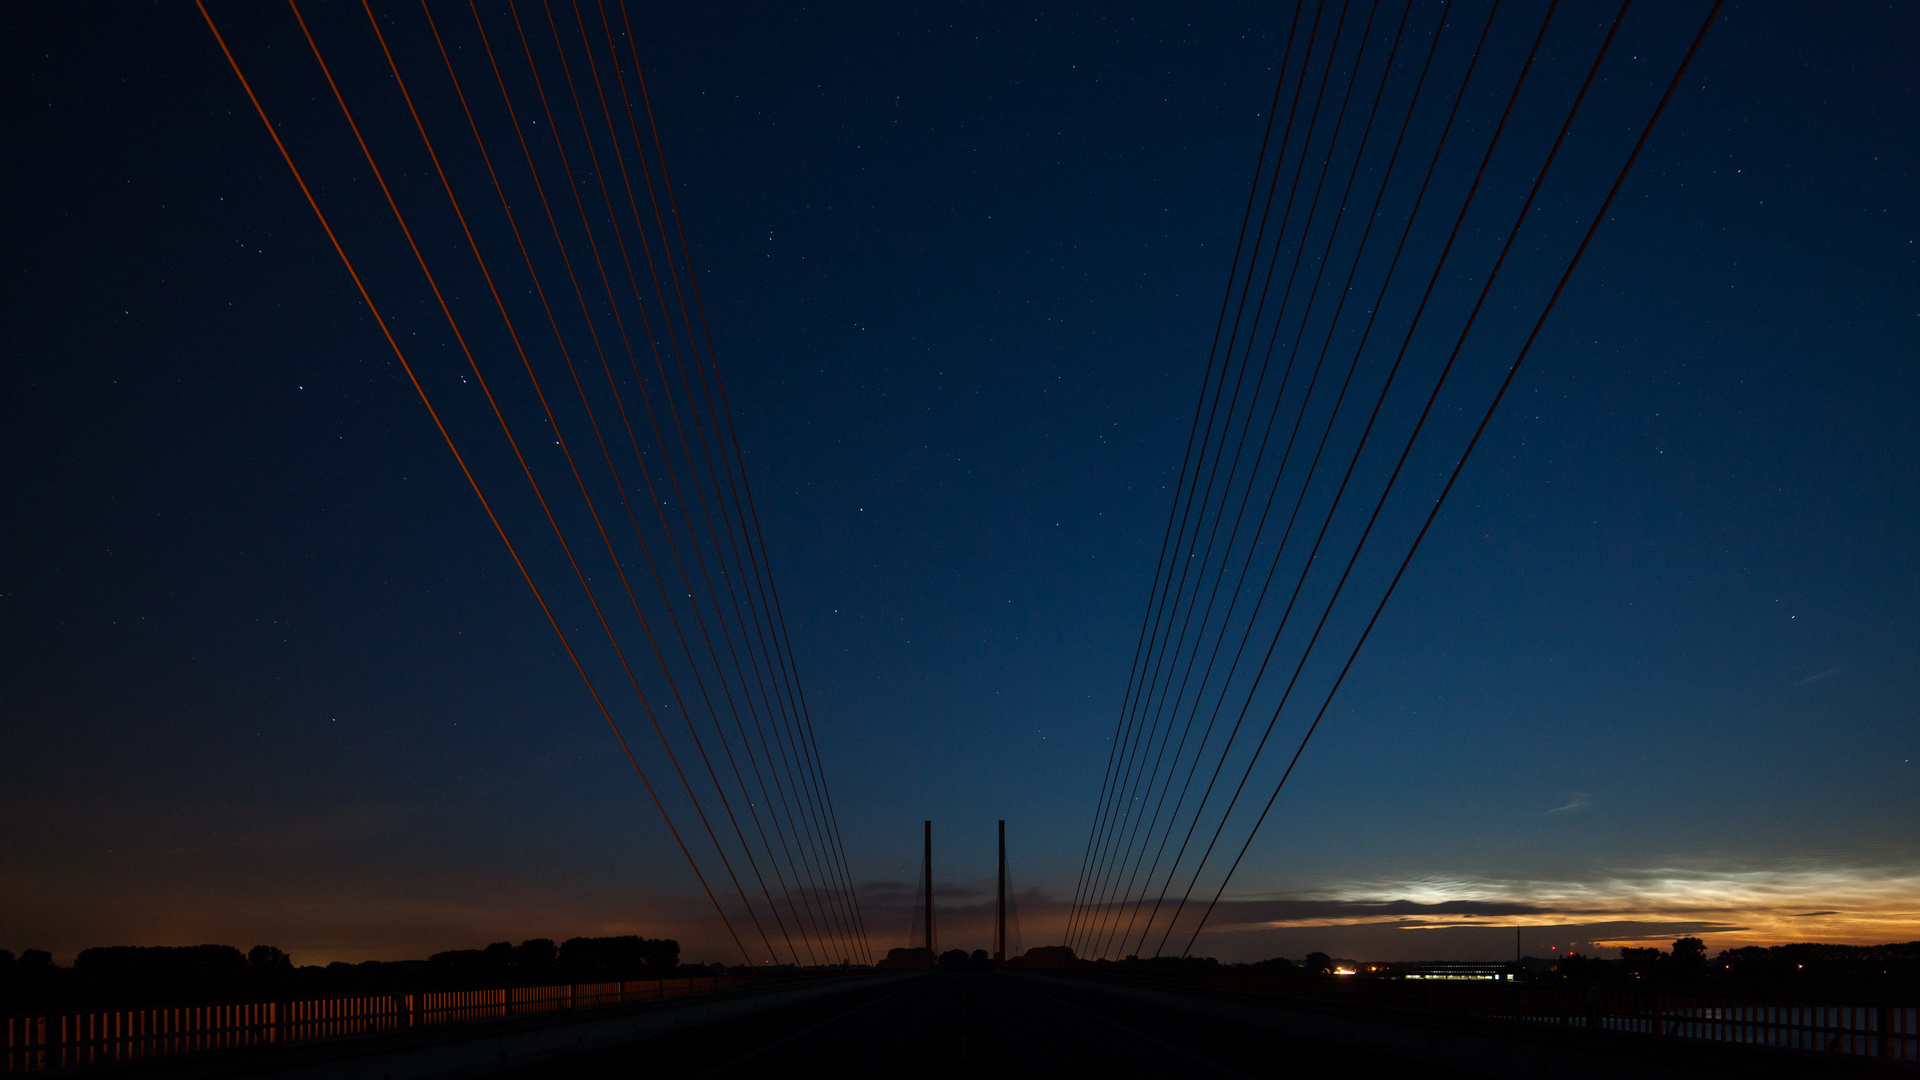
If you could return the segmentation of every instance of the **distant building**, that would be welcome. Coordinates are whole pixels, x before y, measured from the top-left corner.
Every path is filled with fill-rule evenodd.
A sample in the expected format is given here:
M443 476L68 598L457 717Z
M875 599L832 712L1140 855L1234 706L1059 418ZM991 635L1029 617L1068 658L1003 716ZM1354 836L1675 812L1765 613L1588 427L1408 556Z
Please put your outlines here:
M1496 962L1461 962L1444 961L1415 963L1406 969L1404 978L1411 980L1491 981L1510 981L1516 976L1508 964Z

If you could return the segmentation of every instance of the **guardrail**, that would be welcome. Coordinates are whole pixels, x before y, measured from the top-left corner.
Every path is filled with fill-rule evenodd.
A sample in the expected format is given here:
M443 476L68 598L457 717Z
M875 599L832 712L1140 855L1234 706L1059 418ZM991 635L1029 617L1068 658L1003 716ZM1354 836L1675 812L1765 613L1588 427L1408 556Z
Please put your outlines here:
M1920 1063L1920 1007L1896 1003L1854 1004L1644 991L1593 990L1512 983L1464 984L1333 977L1266 977L1227 972L1174 975L1107 972L1103 976L1320 1001L1536 1024L1579 1027L1667 1038L1719 1042Z
M5 1020L5 1072L14 1073L110 1063L209 1050L301 1042L715 992L748 981L737 975L473 990L409 993L84 1012L9 1018Z

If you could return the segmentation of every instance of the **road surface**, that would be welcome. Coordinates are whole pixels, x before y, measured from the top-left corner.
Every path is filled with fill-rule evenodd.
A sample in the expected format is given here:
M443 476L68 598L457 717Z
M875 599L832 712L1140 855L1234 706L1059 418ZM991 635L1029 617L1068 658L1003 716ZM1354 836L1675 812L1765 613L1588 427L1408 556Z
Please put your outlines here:
M517 1078L672 1076L726 1078L773 1076L898 1077L1395 1077L1415 1075L1446 1080L1470 1076L1341 1047L1287 1038L1267 1029L1126 1000L1038 978L982 972L936 973L882 984L633 1043L560 1058L508 1074Z

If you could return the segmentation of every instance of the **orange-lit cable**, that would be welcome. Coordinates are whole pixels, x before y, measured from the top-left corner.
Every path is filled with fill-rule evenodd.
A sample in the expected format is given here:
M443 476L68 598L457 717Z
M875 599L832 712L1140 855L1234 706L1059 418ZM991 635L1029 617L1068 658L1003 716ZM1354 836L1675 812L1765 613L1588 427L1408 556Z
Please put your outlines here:
M537 63L533 59L529 42L517 14L517 8L510 1L508 10L520 38L533 80L535 89L540 101L558 150L563 168L566 173L569 187L572 191L576 210L580 215L594 262L609 302L619 335L631 358L632 352L631 343L614 297L590 218L585 212L571 168L565 153L564 145L559 142L558 127L545 94ZM525 143L524 134L520 133L516 122L516 133L521 142L523 152L527 155L529 168L534 178L537 191L541 193L543 204L547 212L550 224L555 230L556 242L561 248L563 260L567 263L570 277L582 306L583 316L587 318L592 333L592 317L585 305L584 297L581 293L578 278L572 270L571 259L565 252L565 244L559 237L557 224L553 220L551 206L546 202L544 185L540 183L538 166L534 163L529 149ZM503 98L507 103L511 114L511 96L506 94L503 79L501 83ZM476 11L476 23L485 41L484 24L478 20ZM501 79L496 63L495 68L496 80ZM601 349L596 331L596 349ZM491 62L493 55L489 44L488 53ZM605 354L602 349L603 364ZM644 393L644 381L641 385ZM670 457L668 465L670 471Z
M661 655L647 619L639 606L621 562L613 546L586 486L549 405L512 321L493 281L492 276L467 224L464 213L461 209L441 166L436 152L407 90L389 49L368 4L362 2L367 14L388 61L392 72L412 115L418 130L434 164L457 217L460 221L464 232L479 264L496 304L500 311L530 380L546 414L550 426L554 430L557 442L562 449L601 537L636 616L640 621L652 650L679 708L686 716L686 707L681 699L670 670ZM607 456L610 468L612 468L611 458L607 453L604 441L593 418L591 408L587 403L583 388L580 384L577 374L574 374L573 381L588 412L589 423L593 426L596 438L599 442L603 455ZM639 534L637 523L633 521L631 509L625 496L624 484L620 479L616 468L614 475L619 491L622 504L627 508L629 519L633 524L637 538ZM679 766L671 747L667 745L664 733L659 730L657 720L654 726L678 772ZM743 846L747 847L746 840L740 832L737 821L734 822L736 834ZM789 951L793 953L791 938L781 926L782 936L788 939ZM652 566L651 552L646 552L646 545L642 537L642 549L647 555L649 566ZM688 796L694 800L697 813L699 810L697 798L693 796L689 785ZM657 586L660 585L657 568L653 571ZM757 916L753 916L749 904L749 913L759 929ZM568 362L569 372L573 373L573 368L569 357ZM768 904L772 905L771 895L767 895ZM682 772L681 777L684 785L687 780ZM728 808L729 819L733 817L731 809ZM767 941L768 949L772 952L771 942ZM749 847L748 856L751 862L751 851ZM663 585L661 589L664 598L665 592ZM766 892L763 880L762 891ZM774 913L778 920L777 907ZM640 692L636 682L635 690ZM722 794L723 804L725 799L723 790ZM758 878L757 866L754 872ZM722 853L723 864L726 860ZM712 771L709 765L710 777ZM797 963L797 953L794 954ZM630 679L633 674L629 671ZM763 940L765 935L762 929ZM703 823L705 819L702 813Z
M668 679L670 689L672 690L677 704L691 727L691 721L684 702L680 697L677 686L674 682L670 669L665 665L659 650L658 644L644 615L638 608L637 599L633 596L631 587L626 578L617 554L612 548L610 540L605 531L604 524L593 505L592 499L582 483L582 493L601 533L603 542L607 544L610 556L613 560L622 580L623 587L627 590L630 601L634 606L636 615L640 620L648 638L649 644ZM594 426L596 438L599 442L604 456L606 453L604 439L600 434L597 423L593 420L591 405L585 400L584 389L580 383L577 375L577 371L573 366L570 354L566 348L564 338L553 319L551 307L546 298L543 287L539 286L537 271L534 275L536 287L540 288L542 303L548 314L550 323L553 327L562 352L563 357L573 378L576 388L582 394L582 402L588 411L590 424ZM700 806L698 797L693 792L691 786L679 764L677 756L659 726L657 718L649 711L649 717L673 765L704 824L707 824L711 837L711 824L707 820L703 810ZM715 777L716 788L720 793L723 803L727 809L730 820L734 821L736 833L744 847L750 863L754 868L755 877L760 877L756 861L752 858L751 846L746 844L744 836L739 829L736 816L732 812L730 806L726 806L727 802L724 788L718 784L717 777ZM630 522L633 526L645 552L650 566L653 566L650 550L646 551L645 539L639 532L637 523L632 516L630 503L626 499L624 489L624 481L620 481L617 468L613 469L615 478L621 489L620 496L623 505L627 510ZM583 315L587 319L589 331L594 337L596 349L600 349L597 332L594 331L591 314L585 304L584 297L579 288L577 277L573 277L571 261L567 260L569 275L573 279L576 295L581 302ZM766 935L751 904L746 901L744 889L741 889L742 902L746 907L750 918L765 940ZM740 888L737 876L733 874L731 863L724 850L718 843L717 837L714 837L716 848L730 876L735 880L736 888ZM577 482L579 478L577 466L573 459L562 438L561 444L575 473ZM783 936L789 940L791 953L791 939L784 928L784 920L779 920L777 907L774 912L777 920L782 924L781 931ZM652 567L656 583L660 584L657 567ZM764 886L764 879L761 879L762 889L771 904L771 898ZM517 227L512 221L510 216L509 224L514 227L517 242L519 239ZM510 114L512 113L510 96L505 96ZM669 600L669 613L672 614L671 602ZM562 243L562 254L565 259L564 245ZM709 773L712 777L712 770L709 762ZM463 108L466 103L462 92ZM482 150L484 155L484 142L481 142ZM698 669L696 664L695 673L698 677ZM523 258L526 254L522 244ZM437 27L434 33L438 39ZM444 44L441 45L444 58ZM501 90L505 94L504 83ZM488 158L489 169L492 163ZM608 459L611 465L611 459L609 454ZM469 119L471 123L471 115L469 111ZM484 28L482 28L483 37L484 41ZM534 380L537 386L537 377ZM697 744L697 732L695 736ZM551 213L549 217L551 222Z
M596 704L707 895L742 954L751 959L653 787L572 646L436 410L407 357L401 349L321 208L202 0L194 1L302 192L396 356L465 477Z
M605 633L647 716L664 743L665 739L661 732L651 704L637 682L637 678L599 604L565 537L564 532L558 524L545 497L544 493L531 471L499 408L466 340L448 306L404 218L355 121L311 33L299 11L295 0L289 0L289 4L330 87L380 187L427 280L446 319L498 421L527 479L576 575L586 597ZM758 928L758 921L726 857L725 852L692 791L691 786L668 747L669 757L689 797L728 873L740 895L749 916ZM576 481L580 482L578 471L573 463L570 451L566 448L563 435L554 423L556 439L574 472ZM599 520L589 497L588 508L598 526ZM536 382L535 389L545 408L546 402ZM553 419L549 409L548 416L551 425ZM601 532L604 540L605 535L603 526ZM769 953L773 951L768 941ZM585 495L584 483L580 483Z
M745 509L742 525L746 527L745 516L752 516L754 539L758 539L764 557L765 541L760 529L750 487L744 476L744 460L741 456L737 431L732 424L730 404L727 400L723 381L719 374L709 321L704 309L696 275L692 272L690 251L673 192L670 175L663 157L657 122L653 112L631 27L630 17L623 1L621 8L635 67L636 78L648 118L670 211L680 243L682 261L686 263L688 270L688 288L692 295L713 370L714 384L720 395L720 406L728 420L728 437L742 465L740 484L745 493ZM828 815L833 818L832 835L839 842L840 834L830 795L824 792L825 778L818 761L818 747L813 735L810 719L805 709L803 695L798 695L796 686L796 697L808 739L812 744L810 758L821 785ZM784 615L779 611L777 589L770 588L771 569L769 565L767 584L774 600L769 617L779 619L779 635L788 640L789 656L791 648L784 621ZM857 898L848 879L847 884L848 896L858 918ZM843 841L840 852L842 868L847 866ZM756 564L754 576L759 577L759 568ZM713 412L713 404L709 397L709 411ZM719 420L715 417L716 437ZM702 384L704 388L706 378L702 372ZM723 463L725 458L723 443Z
M648 400L648 412L654 423L656 440L660 442L663 454L667 449L660 435L657 418L653 413L650 400L646 398L644 380L640 378L631 340L626 333L624 322L619 313L619 302L615 296L602 249L596 237L596 228L591 216L585 210L559 131L559 126L551 108L550 102L544 92L543 80L531 53L530 44L524 32L524 27L518 20L516 8L510 4L508 12L514 16L516 28L520 34L536 90L549 123L550 136L555 140L555 145L568 179L575 207L587 236L590 250L613 316L620 331L620 337L634 371L634 376L643 396L643 400ZM587 124L571 68L566 56L565 46L561 39L557 24L553 18L550 5L546 5L546 12L549 28L553 35L558 60L571 98L575 106L575 114L580 123L584 144L589 155L593 173L597 179L613 232L613 237L621 258L621 265L625 268L638 308L658 365L659 361L658 344L654 343L644 301L640 296L628 248L620 226L618 214L614 211L610 194L607 188L598 152L595 148L591 127ZM730 765L743 792L749 794L748 806L751 812L753 806L750 794L746 790L744 776L740 773L737 759L723 728L719 725L717 710L713 710L710 696L708 702L715 726L715 734L719 737L722 749L726 754ZM673 486L684 516L685 512L684 496L680 491L679 484L673 473L670 453L666 453L664 466L668 472L668 477ZM702 755L712 769L704 742L692 728L689 720L689 731ZM619 388L607 369L608 384L617 404L620 400ZM680 568L683 584L690 585L686 578L684 563L678 559L677 545L674 545L676 563ZM683 648L686 647L685 637L676 615L675 620L676 630L681 633ZM672 531L666 524L662 514L662 526L671 541ZM529 167L537 177L538 169L529 155ZM669 409L677 415L677 409L673 408L669 393ZM723 680L723 687L731 701L731 690L726 688ZM536 188L544 193L544 187L536 181ZM696 615L700 614L697 600L694 604ZM700 618L703 632L705 632L704 617ZM758 814L754 811L753 816L758 827ZM776 874L778 870L778 858L774 859ZM772 856L771 845L768 841L768 854ZM625 411L622 406L621 413L625 419ZM602 357L604 370L605 357L603 352ZM711 641L709 635L708 644L711 651ZM691 655L689 650L689 662L691 663ZM689 590L689 599L693 598ZM717 666L717 654L714 658ZM636 444L635 449L637 455L638 449ZM736 712L736 726L738 719Z
M604 631L644 710L658 733L659 727L651 705L638 683L637 678L630 665L598 602L563 533L552 513L543 492L534 478L528 465L521 453L517 442L499 409L468 345L464 334L460 331L457 321L452 314L423 255L414 239L411 231L370 151L336 82L298 8L296 0L288 0L290 8L298 21L315 58L328 82L331 89L380 187L423 272L436 299L482 390L492 407L506 437L525 473L537 499L540 503L576 575L589 602L602 626ZM732 871L718 840L699 805L697 798L693 797L691 787L682 772L681 780L694 804L696 812L701 818L730 876ZM566 447L558 426L554 424L554 431L576 479L580 483L584 496L585 487ZM736 878L735 883L750 917L754 919L757 927L757 918L753 913L751 905L746 902L744 889L740 887ZM599 519L589 498L588 508L598 527ZM546 402L536 382L535 390L545 408ZM677 761L673 761L677 773L680 771ZM551 425L552 417L549 409L548 416ZM769 941L769 953L774 952ZM605 539L604 526L600 532ZM616 570L619 563L616 558ZM664 734L660 735L664 743ZM670 760L672 755L669 747ZM624 573L622 579L624 584Z
M573 369L572 359L563 334L560 329L549 298L541 281L539 273L533 262L510 205L507 200L491 158L472 112L471 105L467 98L457 73L452 66L450 56L429 9L423 0L422 4L423 14L426 18L456 94L459 99L480 153L501 204L503 212L506 216L509 227L526 264L529 274L550 326L554 334L556 343L570 371ZM684 631L680 626L671 601L666 599L667 595L643 535L633 514L631 503L626 497L624 483L620 478L619 471L607 454L604 439L601 439L602 454L607 456L608 466L615 479L622 505L628 517L635 534L648 558L648 562L663 598L667 603L669 616L674 624L677 637L681 640L682 646L701 692L708 705L709 711L713 710L711 698L705 688L704 680L700 678L699 667L686 643ZM641 468L641 473L652 503L666 533L670 552L673 556L676 565L680 570L683 581L685 580L685 571L670 531L665 524L664 515L660 515L658 495L654 488L652 478L646 467L633 434L631 423L619 398L616 386L614 390L616 406L619 410L622 422ZM577 298L581 301L583 318L587 319L589 332L594 336L596 348L601 357L603 371L607 376L610 387L614 386L610 369L606 365L604 351L599 346L597 333L594 333L591 316L585 305L584 298L578 287L577 278L573 278ZM549 225L554 227L556 243L559 247L571 278L573 273L570 259L566 254L564 241L560 238L549 207L548 212ZM784 927L784 920L779 918L776 905L775 912L776 921L781 924L781 933L788 938L790 951L792 950L791 939ZM592 408L585 398L576 376L575 380L576 388L581 390L583 407L587 409L591 421ZM546 201L537 173L534 177L536 188L541 194L543 207ZM700 620L702 633L706 634L704 620L696 604L695 609L696 618ZM779 875L776 859L775 871L784 894L787 894L784 878ZM762 844L766 844L763 827L759 825L757 815L755 814L756 828L762 832ZM722 688L731 702L731 692L726 686L722 671ZM509 116L513 118L513 113L510 96L506 100ZM761 879L762 888L765 893L764 879ZM516 131L518 126L517 119L514 120ZM749 847L749 860L753 863ZM709 652L712 653L709 635ZM770 894L767 897L771 905L772 901ZM758 878L757 864L754 870ZM788 900L791 907L791 898L789 893ZM741 837L743 845L746 841ZM811 948L809 944L809 952L811 956ZM482 29L484 43L484 29Z
M624 323L618 314L618 306L612 297L611 283L607 277L607 270L593 232L593 226L585 207L580 200L580 192L572 174L572 168L564 153L564 146L559 145L559 126L547 101L538 69L538 65L532 56L532 47L526 36L526 30L518 18L518 8L509 1L509 13L515 22L516 33L520 36L520 44L528 62L528 67L534 76L534 87L540 96L541 106L547 118L547 126L555 139L555 145L561 157L561 165L566 173L566 178L574 200L574 207L582 220L582 227L588 236L588 245L600 275L603 288L607 288L607 299L612 309L612 316L620 332L620 337L628 346L628 356L632 357L632 344L626 335ZM676 427L678 427L678 407L672 406L672 397L668 391L668 406L676 419ZM538 165L532 164L532 158L528 158L528 166L536 175L536 188L543 190L538 182ZM672 471L670 471L670 457L668 457L668 479L672 480ZM645 304L641 304L641 317L645 318ZM686 446L684 432L682 432L682 446ZM674 487L678 493L678 480L674 480ZM674 344L675 352L678 357L678 344ZM564 66L564 51L561 55L561 62ZM691 463L691 449L689 451L689 463ZM551 25L551 13L549 13L549 25ZM655 355L659 364L659 354ZM641 381L641 389L646 383ZM762 684L762 694L764 694L764 684ZM591 154L591 146L589 146L589 154ZM664 369L662 369L662 377L664 377ZM556 32L554 38L559 38ZM751 647L748 654L751 655ZM597 162L594 167L597 169ZM548 213L551 215L551 208ZM578 288L578 281L575 286ZM651 331L648 336L651 338ZM751 646L751 639L748 644Z
M776 687L783 683L785 694L781 697L782 716L788 728L785 732L792 740L795 754L803 758L802 772L808 776L808 784L796 784L804 794L803 805L807 803L831 849L836 839L836 826L820 819L822 804L831 813L830 798L823 798L818 763L813 753L809 753L806 743L795 724L804 723L804 700L797 693L787 654L775 645L769 645L766 639L767 630L772 629L777 643L782 628L774 623L777 613L771 605L766 604L766 582L762 579L760 560L751 557L753 537L746 513L743 509L740 514L742 533L747 543L748 557L740 555L740 541L734 537L730 519L726 528L729 543L744 579L749 573L761 591L760 609L765 609L768 622L763 630L757 610L752 621L764 652L768 655L770 672L776 680ZM661 232L663 245L670 249L670 241L651 179L644 165L644 143L639 137L630 99L626 94L623 74L620 84L637 150L642 151L642 175L647 185L656 221ZM691 318L673 261L669 257L668 264L681 311L682 321L689 336L689 345L697 351L699 343L691 323ZM851 881L845 875L844 847L840 846L840 860L827 859L827 864L839 871L841 887L847 891L841 898L842 905L851 905L850 914L858 925L857 898L851 900ZM716 416L714 424L716 442L721 446L723 466L726 472L727 488L732 490L736 506L740 505L739 488L735 485L732 463L725 458L725 435ZM721 488L720 470L713 467L711 454L707 451L704 434L700 439L717 495L723 507L723 519L727 492ZM684 361L681 361L681 372L690 400L695 408L695 423L698 428L698 400L686 375ZM706 396L709 413L713 412L712 390L707 386L705 373L696 362L703 392ZM612 35L601 7L602 23L608 35L610 49L617 53L612 43ZM753 595L749 589L748 608L754 610ZM677 339L673 346L679 359ZM791 713L787 707L788 699L792 701ZM719 529L714 531L717 544ZM657 269L654 274L658 290ZM743 614L742 623L748 621ZM615 71L619 74L617 61Z
M392 72L413 117L430 157L433 161L457 217L460 221L462 228L479 264L484 278L505 322L510 336L520 357L537 396L541 402L550 426L554 429L557 443L561 446L579 486L607 550L636 615L640 620L656 658L684 715L686 710L684 704L680 702L677 687L674 687L671 673L660 654L657 644L654 640L646 619L641 611L617 554L613 547L586 487L578 471L577 464L573 461L571 453L565 442L564 435L560 431L556 420L541 388L537 376L533 371L528 357L511 318L499 294L497 287L467 223L463 213L440 164L437 153L434 149L412 100L384 38L384 34L380 30L377 21L374 17L369 5L363 4ZM629 519L632 521L631 509L625 497L624 485L620 482L617 469L614 474L616 483L621 485L620 495L623 506L627 507ZM797 963L797 955L793 951L791 938L781 926L782 935L787 939L790 953L794 955ZM574 381L581 394L584 406L585 402L584 390L580 388L578 379L576 374ZM744 846L746 846L744 835L740 835L736 820L735 825L736 833ZM659 732L657 721L655 721L656 731L665 743L664 733ZM600 439L603 454L606 453L604 439ZM654 573L656 584L659 584L657 568ZM637 522L633 522L637 537L639 533ZM667 746L669 757L673 758L671 747ZM596 425L595 425L596 439L600 436ZM589 420L592 424L591 410L589 405ZM697 799L695 799L696 812L699 812ZM771 896L767 895L768 903L772 904ZM749 914L752 918L751 905L748 905ZM758 929L758 919L754 917L755 924ZM772 948L770 941L767 942L770 952ZM649 552L648 560L651 567L651 556ZM644 538L642 539L643 552L645 548ZM689 787L689 797L694 798ZM636 682L635 690L638 694L639 690ZM727 860L722 852L723 863ZM678 772L678 764L676 759L675 767ZM762 891L766 892L763 880ZM684 773L681 780L686 783ZM569 370L573 369L569 360ZM778 913L776 908L775 915L778 920ZM629 677L632 678L632 673L629 669ZM615 642L616 652L619 646ZM751 853L749 849L749 858L751 861ZM728 817L732 817L730 809ZM763 941L765 935L762 929ZM664 588L661 589L664 597ZM644 705L644 693L642 699ZM714 838L717 846L718 841ZM564 353L564 342L562 346ZM702 817L704 823L704 813ZM757 867L755 871L757 877Z
M575 111L576 118L580 124L583 138L608 216L616 245L621 257L621 262L627 273L635 301L645 323L645 301L641 296L629 251L620 227L618 213L615 209L605 179L605 174L598 152L595 148L591 127L587 122L584 108L581 103L571 66L567 61L565 48L551 10L551 3L543 3L550 30L553 35L557 55ZM637 234L641 247L654 281L656 294L660 299L663 310L666 310L664 296L660 291L658 272L654 265L650 249L645 236L644 224L638 218L637 205L633 200L631 185L627 175L624 157L619 148L616 136L611 143L615 161L621 173L629 199L629 204L636 212L636 223L640 228ZM603 116L607 121L610 135L613 131L610 112L598 74L597 65L593 59L591 44L586 35L584 21L580 19L577 4L575 4L576 23L579 27L590 74L600 101ZM580 211L583 227L587 230L604 285L607 281L604 263L600 262L598 246L592 242L593 226L581 203L576 189L575 194L576 208ZM680 427L677 407L673 404L670 389L668 395L668 407L681 438L682 448L692 465L691 452L686 444L684 428ZM567 170L570 182L572 178L570 167L566 163L564 150L558 142L558 127L549 108L546 114L558 149L562 156L563 167ZM681 505L682 512L690 528L692 523L677 481L673 479L670 454L666 466ZM665 373L661 360L657 343L654 343L653 350L655 361L665 385ZM838 929L844 938L852 928L841 912L843 925ZM731 761L732 752L723 731L719 735ZM678 359L678 345L669 328L669 339ZM635 368L635 377L644 392L644 382ZM610 304L615 303L609 287L608 299ZM539 85L537 67L534 72L537 89ZM655 421L656 438L661 434ZM629 360L634 358L629 344ZM704 494L701 498L704 513L705 509ZM618 402L618 389L614 388L615 397ZM737 763L735 763L736 776L738 776ZM709 511L709 524L711 532L711 520ZM526 44L523 31L523 47ZM744 778L740 779L744 790ZM531 55L528 60L532 68ZM542 94L543 106L546 98ZM612 386L610 374L608 383ZM852 944L850 937L846 944ZM662 449L666 449L663 442Z
M778 628L773 626L774 612L764 604L764 583L760 582L760 562L752 557L752 540L745 514L739 511L738 489L733 486L731 463L725 460L725 439L715 419L715 443L720 445L729 488L733 490L735 507L741 521L741 533L747 543L748 555L743 557L740 551L741 541L733 534L732 521L727 514L727 491L720 486L720 470L714 468L698 413L698 398L687 375L685 361L679 351L678 340L669 333L669 337L688 397L696 432L715 490L716 501L721 504L723 524L736 566L740 569L744 588L750 567L753 580L761 585L763 602L756 608L752 591L747 592L747 608L754 616L750 621L744 613L739 617L743 624L751 621L756 636L760 639L761 652L767 656L769 676L775 680L775 692L768 694L763 681L762 690L770 699L779 701L781 718L788 726L786 730L776 727L776 732L788 736L795 748L791 753L802 757L805 763L802 771L808 774L810 784L802 785L795 781L805 804L815 816L811 821L818 823L831 842L832 829L816 819L819 813L817 793L811 782L816 779L812 761L793 726L803 703L794 698L792 678L787 669L787 655L775 646L770 646L767 641L767 629L773 629L778 639ZM641 153L641 173L647 187L656 222L661 234L663 251L668 257L668 271L673 284L691 349L695 351L696 371L700 372L702 390L706 397L710 414L712 410L712 393L706 386L705 375L698 362L698 339L692 328L691 319L671 254L671 244L651 179L644 162L644 142L640 139L630 100L625 91L624 76L620 75L610 30L601 7L602 23L609 37L609 49L614 51L616 59L615 71L620 80L620 85L637 151ZM714 527L702 492L701 499L704 513L708 516L710 533L718 546L721 529ZM649 265L653 272L656 292L664 309L666 302L660 291L657 268L653 265L649 252ZM749 657L754 661L756 677L760 678L757 658L749 641ZM729 580L729 592L737 609L740 600ZM760 622L760 611L765 609L768 621L765 629ZM686 447L684 429L681 433L683 447L691 459L691 449ZM787 741L782 740L783 755L787 753ZM777 691L786 690L784 697ZM629 188L630 204L633 196Z
M465 216L447 178L431 139L426 130L403 79L388 47L383 33L380 29L378 23L371 10L370 5L363 1L363 7L368 17L398 87L407 103L410 113L445 190L456 216L460 222L464 233L473 252L491 293L528 375L537 396L541 402L550 426L552 427L572 470L583 497L587 503L589 511L593 518L611 559L636 615L640 620L656 659L667 679L669 686L673 691L675 699L684 714L686 710L684 703L679 700L678 690L674 685L671 673L659 651L657 643L653 639L651 629L637 602L620 561L607 534L603 523L600 518L571 454L565 443L564 436L560 431L557 422L547 401L538 379L531 366L530 361L509 313L499 293L491 273L468 224ZM580 388L577 374L574 381L581 394L583 405L586 404L584 389ZM624 506L627 502L623 490L621 490L621 500ZM603 454L607 452L602 438L601 447ZM746 842L743 834L739 836L744 847ZM792 942L788 936L789 949L792 953ZM639 531L636 521L634 527L637 536ZM617 469L614 474L617 483L619 479ZM592 424L591 410L589 406L589 420ZM655 575L656 583L659 584L657 569ZM630 506L628 508L629 519L632 519ZM596 439L600 437L595 424ZM672 757L672 748L668 747L669 756ZM660 733L663 743L665 742L664 734ZM771 943L767 942L769 950L772 951ZM648 561L651 566L651 556L649 552ZM569 371L573 370L569 359ZM643 551L645 548L644 539L642 541ZM768 903L773 903L768 895ZM736 834L739 831L736 821ZM783 936L787 936L782 928ZM689 791L690 799L693 794ZM759 924L755 918L756 926ZM658 732L657 720L656 731ZM664 597L664 586L662 592ZM698 805L696 799L696 810ZM764 893L764 882L762 883ZM683 774L683 784L685 779ZM776 919L778 914L776 909Z

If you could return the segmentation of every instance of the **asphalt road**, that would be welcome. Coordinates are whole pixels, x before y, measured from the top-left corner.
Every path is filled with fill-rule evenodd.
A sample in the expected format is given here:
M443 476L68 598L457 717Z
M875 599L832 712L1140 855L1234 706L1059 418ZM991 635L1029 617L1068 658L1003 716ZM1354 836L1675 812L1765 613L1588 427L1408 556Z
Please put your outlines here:
M992 973L937 973L869 987L615 1047L569 1056L508 1074L517 1078L662 1076L727 1078L769 1076L900 1077L1433 1077L1449 1080L1468 1076L1341 1047L1291 1039L1265 1029L1121 999L1043 980Z

